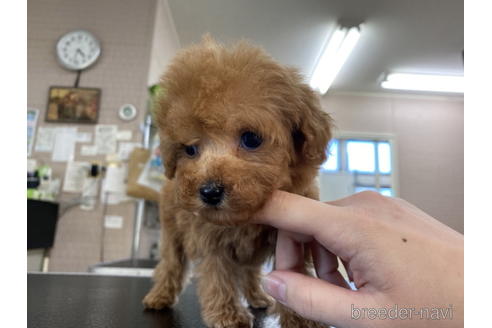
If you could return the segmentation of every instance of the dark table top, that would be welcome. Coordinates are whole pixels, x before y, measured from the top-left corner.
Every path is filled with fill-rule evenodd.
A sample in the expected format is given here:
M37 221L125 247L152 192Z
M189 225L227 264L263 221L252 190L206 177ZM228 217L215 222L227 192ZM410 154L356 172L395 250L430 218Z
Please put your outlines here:
M200 308L196 295L194 284L189 284L180 297L179 303L172 309L160 311L145 311L141 301L152 285L150 278L136 277L106 276L89 274L27 274L27 317L28 327L40 328L102 327L106 328L119 327L148 327L171 328L205 327L200 315ZM250 309L255 316L254 328L269 328L278 327L277 321L266 315L265 311Z

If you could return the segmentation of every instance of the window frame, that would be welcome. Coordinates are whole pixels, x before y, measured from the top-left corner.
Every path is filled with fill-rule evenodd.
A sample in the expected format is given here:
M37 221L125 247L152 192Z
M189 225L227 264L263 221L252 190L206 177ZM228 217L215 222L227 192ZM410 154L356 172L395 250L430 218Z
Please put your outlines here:
M384 133L361 132L341 131L334 132L332 139L338 139L338 168L336 171L319 169L324 173L333 173L342 172L342 168L348 167L347 159L346 142L340 142L340 139L345 140L353 140L370 141L375 142L375 153L378 155L377 142L389 142L391 153L391 173L380 173L376 174L354 171L346 171L348 172L352 172L356 175L374 176L376 180L374 186L377 188L387 188L387 185L381 185L379 181L378 182L380 176L391 176L391 188L393 192L393 197L398 197L399 193L399 175L397 158L398 160L398 152L396 136L392 134ZM375 170L379 171L379 159L376 155L375 162ZM364 187L362 184L360 187Z

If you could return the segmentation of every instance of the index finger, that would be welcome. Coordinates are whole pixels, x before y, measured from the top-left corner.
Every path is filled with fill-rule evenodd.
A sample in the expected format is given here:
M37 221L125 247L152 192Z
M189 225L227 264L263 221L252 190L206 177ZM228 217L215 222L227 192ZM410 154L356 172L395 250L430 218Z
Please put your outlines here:
M260 211L255 214L254 219L257 223L267 224L280 229L312 236L327 248L331 249L333 245L342 243L347 247L346 243L354 239L342 237L357 229L356 223L351 211L344 207L337 206L324 203L298 195L282 191L275 191L272 196Z

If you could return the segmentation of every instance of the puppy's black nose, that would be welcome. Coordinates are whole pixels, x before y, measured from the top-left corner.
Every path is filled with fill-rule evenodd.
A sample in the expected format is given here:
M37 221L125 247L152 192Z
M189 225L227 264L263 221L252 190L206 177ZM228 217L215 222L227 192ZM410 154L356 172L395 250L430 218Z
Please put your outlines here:
M224 193L224 188L221 184L214 182L208 182L201 186L201 187L199 191L200 193L200 197L203 202L209 205L213 205L213 206L217 205L222 201Z

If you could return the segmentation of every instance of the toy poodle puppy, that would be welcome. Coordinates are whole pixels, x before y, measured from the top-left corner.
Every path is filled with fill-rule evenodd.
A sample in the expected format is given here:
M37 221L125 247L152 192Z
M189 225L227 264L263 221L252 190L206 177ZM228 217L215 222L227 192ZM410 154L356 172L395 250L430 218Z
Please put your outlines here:
M317 96L302 80L296 70L279 65L262 50L243 41L229 48L206 36L201 43L181 51L172 62L162 79L163 94L154 113L161 141L161 148L167 181L161 193L160 212L162 227L161 260L155 270L153 287L142 301L147 309L160 309L174 305L184 285L189 260L193 260L203 320L210 327L252 327L253 316L241 303L242 295L253 308L267 308L271 301L260 288L260 275L262 264L274 254L276 231L271 227L251 223L251 217L262 207L273 191L278 189L318 199L318 192L315 180L319 166L326 158L325 150L331 136L329 115L322 111ZM282 327L321 327L321 325L302 318L281 305L275 305Z

